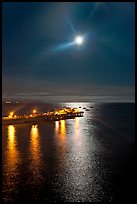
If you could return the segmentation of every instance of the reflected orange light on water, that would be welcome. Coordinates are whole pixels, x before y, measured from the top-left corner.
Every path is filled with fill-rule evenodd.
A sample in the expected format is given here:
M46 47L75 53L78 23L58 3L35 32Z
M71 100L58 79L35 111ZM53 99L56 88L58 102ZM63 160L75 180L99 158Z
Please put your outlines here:
M35 184L36 182L36 184L40 182L39 178L40 179L41 178L40 169L41 160L40 155L41 157L40 152L40 144L39 135L38 126L36 125L32 125L30 133L30 151L31 163L30 168L32 173L34 177L33 180Z
M60 123L60 135L63 137L67 136L66 135L66 121L65 120L61 120Z
M40 151L39 146L39 136L38 127L33 125L31 128L30 137L30 149L32 157L32 160L35 161L36 165L39 159L39 155Z
M56 145L58 146L57 150L56 155L58 158L58 166L61 166L62 173L63 171L63 167L65 167L65 162L66 162L65 160L67 152L67 145L66 141L67 137L66 132L66 122L65 120L61 120L59 121L55 121L55 131L56 141Z
M59 142L61 142L64 146L66 142L66 121L65 120L61 120L59 121L55 121L55 134L57 137Z
M9 197L12 198L12 194L17 190L19 175L18 167L20 160L19 153L17 149L16 132L16 130L14 126L13 125L9 125L7 131L8 135L6 156L5 159L5 163L4 168L6 168L6 172L7 172L5 176L5 180L3 188L3 192L9 194ZM12 188L12 192L11 190Z
M56 135L61 136L59 137L64 138L66 135L66 121L65 120L61 120L59 121L55 121L55 131Z
M17 152L16 145L16 141L15 132L16 134L15 129L15 127L13 125L9 125L8 128L8 141L7 145L8 149L7 160L10 162L9 165L14 168L19 159L18 150Z
M58 134L59 132L59 121L55 121L55 133Z
M13 125L9 125L8 128L8 143L10 148L8 149L13 149L14 148L15 134L15 127Z

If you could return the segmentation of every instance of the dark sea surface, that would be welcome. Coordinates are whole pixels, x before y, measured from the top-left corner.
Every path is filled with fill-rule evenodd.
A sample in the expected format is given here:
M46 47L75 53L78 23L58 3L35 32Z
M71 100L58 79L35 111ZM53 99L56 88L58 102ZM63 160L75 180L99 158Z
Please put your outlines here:
M37 125L29 124L23 124L4 126L2 128L2 191L3 189L2 197L4 202L12 201L25 202L30 201L43 202L91 202L114 201L133 201L134 197L135 163L135 109L134 104L126 103L110 103L106 104L80 103L64 103L60 106L81 107L80 110L84 110L84 117L46 123L42 123ZM84 107L88 108L90 111L85 111Z

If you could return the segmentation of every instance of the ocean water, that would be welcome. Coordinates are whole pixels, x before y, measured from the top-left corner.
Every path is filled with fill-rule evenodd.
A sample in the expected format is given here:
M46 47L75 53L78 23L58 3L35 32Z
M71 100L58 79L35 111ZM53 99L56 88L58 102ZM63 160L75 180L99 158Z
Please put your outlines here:
M131 201L134 199L135 153L135 109L134 104L126 103L110 103L106 104L86 103L63 103L59 106L82 107L79 109L84 110L84 117L66 120L37 124L23 124L4 126L2 128L2 198L4 202L12 201L25 202L31 201L42 202L86 202L119 201ZM84 107L89 109L89 111L85 111Z

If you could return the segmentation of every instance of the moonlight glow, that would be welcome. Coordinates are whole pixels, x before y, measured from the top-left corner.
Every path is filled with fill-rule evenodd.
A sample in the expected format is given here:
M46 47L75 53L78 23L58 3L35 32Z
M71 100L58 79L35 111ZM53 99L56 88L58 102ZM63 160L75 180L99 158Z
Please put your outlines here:
M76 36L75 41L76 44L78 45L82 45L84 41L84 38L81 36Z

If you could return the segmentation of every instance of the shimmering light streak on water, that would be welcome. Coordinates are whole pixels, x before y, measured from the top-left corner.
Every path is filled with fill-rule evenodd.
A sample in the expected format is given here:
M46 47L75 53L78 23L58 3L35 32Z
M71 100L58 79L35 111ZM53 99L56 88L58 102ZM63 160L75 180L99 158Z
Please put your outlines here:
M19 172L18 169L19 161L20 163L19 153L17 149L16 132L15 127L13 125L9 125L8 128L8 136L7 140L6 155L6 163L4 167L7 173L6 172L5 181L3 187L3 191L4 193L8 193L9 197L8 195L6 199L4 200L6 201L12 201L14 194L16 194L18 191Z
M61 120L59 121L55 121L55 133L60 143L61 141L62 144L66 142L66 121L65 120Z
M32 160L32 166L37 168L40 160L40 149L39 138L38 127L36 125L32 125L30 135L30 153Z
M134 160L133 156L134 148L134 104L104 104L82 103L65 103L59 105L62 106L77 107L84 111L84 117L45 123L41 123L37 125L28 124L5 126L2 127L2 134L3 152L2 156L3 162L3 201L23 201L24 203L30 201L54 202L61 201L66 202L70 201L75 202L81 201L85 202L118 201L130 199L132 198L132 185L128 185L128 182L132 183L134 173L132 169L134 165ZM85 110L89 108L89 112ZM130 188L131 190L129 195Z
M55 134L57 135L59 132L59 121L55 121Z
M62 170L63 172L63 169L65 166L67 150L66 137L67 136L66 133L66 121L64 120L59 120L61 121L56 121L55 124L55 129L56 143L59 148L58 147L56 155L58 158L59 174L60 174ZM60 169L61 167L61 170Z
M32 125L30 133L30 157L31 159L30 170L32 174L32 179L31 177L33 184L34 185L38 186L37 185L41 184L41 180L42 178L40 170L41 166L41 160L40 143L40 138L38 129L38 125Z
M66 121L65 120L61 120L60 123L60 134L62 138L66 136Z
M83 134L83 128L87 126L86 124L82 124L82 118L76 118L73 120L68 120L67 123L67 133L68 141L67 146L69 153L70 154L67 154L66 168L66 173L61 180L61 175L59 179L59 180L62 181L59 186L59 188L63 195L63 200L73 202L91 200L93 199L97 201L98 199L97 197L99 189L101 188L99 184L96 184L97 180L98 181L97 177L98 173L96 170L96 174L92 175L92 170L93 172L96 168L96 164L93 159L92 161L92 155L94 158L93 152L95 148L95 144L92 140L92 135L90 138L88 134ZM90 196L92 198L89 198L89 194Z

